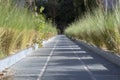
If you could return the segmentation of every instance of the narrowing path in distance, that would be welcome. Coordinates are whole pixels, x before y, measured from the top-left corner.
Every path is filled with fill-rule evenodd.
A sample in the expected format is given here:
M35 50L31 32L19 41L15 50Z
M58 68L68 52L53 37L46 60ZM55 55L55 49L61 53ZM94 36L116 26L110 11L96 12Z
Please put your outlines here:
M44 44L44 48L42 48L32 53L25 58L20 61L14 65L10 68L10 73L12 74L11 79L12 80L120 80L120 66L118 66L108 61L102 57L93 52L90 51L86 48L84 46L75 44L75 43L65 36L63 35L59 35L50 40L45 46Z

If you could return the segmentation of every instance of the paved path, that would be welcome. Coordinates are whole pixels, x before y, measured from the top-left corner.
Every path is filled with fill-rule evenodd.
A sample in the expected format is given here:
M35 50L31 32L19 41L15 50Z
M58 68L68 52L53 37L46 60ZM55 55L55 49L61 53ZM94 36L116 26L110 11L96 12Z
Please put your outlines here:
M59 35L61 36L57 36L46 44L44 48L38 50L33 53L20 61L10 68L14 75L12 76L12 80L120 80L120 67L114 64L113 64L100 56L92 52L91 52L84 47L80 45L78 45L73 42L65 36L63 35Z

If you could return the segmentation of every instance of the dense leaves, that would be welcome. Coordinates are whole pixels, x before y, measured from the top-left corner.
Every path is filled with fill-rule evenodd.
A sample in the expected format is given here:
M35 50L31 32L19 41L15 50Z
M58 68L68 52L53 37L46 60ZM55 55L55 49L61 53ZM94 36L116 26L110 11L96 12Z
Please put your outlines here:
M43 40L48 38L56 34L56 30L54 26L53 28L54 24L53 26L50 21L48 22L42 14L36 15L27 8L23 9L25 8L19 8L15 6L17 5L11 5L11 1L10 3L9 0L0 0L0 59L4 57L15 53L15 52L25 48L30 47L37 43L40 47L42 44L42 42ZM45 8L40 8L40 12L41 11Z
M95 8L93 7L97 5L97 0L48 0L48 2L43 2L42 6L46 7L45 8L45 10L43 12L46 16L47 19L52 19L53 23L57 24L58 31L59 33L63 33L65 28L71 23L75 21L77 19L85 14L85 12L90 11L92 12L92 9Z

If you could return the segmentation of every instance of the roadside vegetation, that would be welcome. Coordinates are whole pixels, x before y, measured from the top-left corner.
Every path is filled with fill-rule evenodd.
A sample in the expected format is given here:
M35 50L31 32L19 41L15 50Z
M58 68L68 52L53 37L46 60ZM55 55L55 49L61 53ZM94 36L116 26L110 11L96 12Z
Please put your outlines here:
M92 14L89 12L81 19L79 19L79 20L75 22L68 26L71 26L69 27L65 30L65 34L68 36L78 39L82 40L99 47L106 50L109 50L116 53L120 53L120 9L118 8L116 9L113 10L115 11L111 11L107 13L100 9L99 10L95 10Z
M1 1L0 4L0 58L2 58L6 56L10 55L19 50L24 49L28 47L32 46L36 43L38 43L40 47L43 40L53 36L57 34L57 32L55 28L54 26L53 28L54 24L53 26L49 20L49 22L45 20L45 17L41 14L40 13L37 17L35 14L36 13L31 13L26 9L20 9L15 6L11 5L11 3L7 3L3 0L3 2L0 0Z

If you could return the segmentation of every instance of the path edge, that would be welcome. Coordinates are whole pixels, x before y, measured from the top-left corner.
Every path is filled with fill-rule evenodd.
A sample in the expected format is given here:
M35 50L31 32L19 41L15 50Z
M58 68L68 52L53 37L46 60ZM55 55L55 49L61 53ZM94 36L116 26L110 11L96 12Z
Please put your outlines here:
M0 72L1 72L13 65L19 61L24 58L28 55L34 51L38 49L38 45L36 43L34 46L27 48L15 53L15 54L7 57L3 59L0 59Z
M84 47L97 54L103 57L107 60L119 66L120 66L120 55L112 53L112 52L105 51L97 47L82 41L81 40L73 39L70 38L71 40L75 42L75 43L79 45L83 45Z

